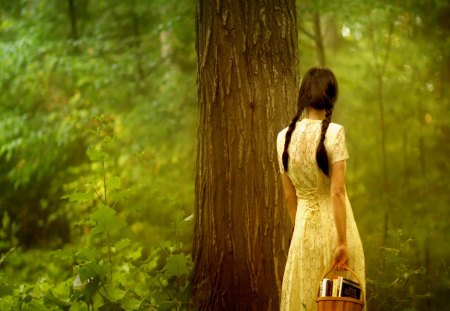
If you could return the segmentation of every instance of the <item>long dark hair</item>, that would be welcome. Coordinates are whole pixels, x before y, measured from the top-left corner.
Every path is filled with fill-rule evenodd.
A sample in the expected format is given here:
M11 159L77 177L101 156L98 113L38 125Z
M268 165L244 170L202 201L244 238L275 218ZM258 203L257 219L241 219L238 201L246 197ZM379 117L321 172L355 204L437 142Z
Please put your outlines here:
M321 110L325 109L326 113L321 125L321 134L318 146L316 152L316 160L319 167L325 175L329 176L329 166L327 152L324 143L326 132L331 121L332 111L338 96L338 84L335 76L330 69L322 67L313 67L306 72L303 78L299 91L297 107L297 112L292 120L286 133L284 149L282 156L283 167L286 172L288 171L288 164L289 156L288 149L294 129L303 112L306 107L311 107L317 110Z

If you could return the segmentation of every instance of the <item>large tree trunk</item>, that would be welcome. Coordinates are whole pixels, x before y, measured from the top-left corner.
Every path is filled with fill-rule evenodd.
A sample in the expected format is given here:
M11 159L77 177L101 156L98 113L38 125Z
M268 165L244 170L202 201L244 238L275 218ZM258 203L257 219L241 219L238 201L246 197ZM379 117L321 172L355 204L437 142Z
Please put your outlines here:
M278 310L279 295L289 241L292 228L285 211L276 155L276 135L294 114L298 85L298 55L295 1L268 0L224 1L198 0L196 17L197 23L198 84L199 116L195 187L195 229L193 256L195 263L194 284L194 301L199 310Z

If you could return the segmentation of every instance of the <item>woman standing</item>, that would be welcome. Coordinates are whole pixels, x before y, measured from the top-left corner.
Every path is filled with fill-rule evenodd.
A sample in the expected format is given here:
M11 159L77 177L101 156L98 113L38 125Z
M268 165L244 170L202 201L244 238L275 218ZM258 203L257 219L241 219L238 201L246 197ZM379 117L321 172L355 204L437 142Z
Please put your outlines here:
M345 183L345 161L348 157L345 141L344 127L330 121L338 93L338 86L334 74L327 68L313 67L306 73L300 87L298 102L298 110L290 125L279 133L277 139L277 151L286 203L290 217L294 225L294 229L283 279L281 303L281 310L316 310L316 300L321 277L331 266L338 270L348 267L355 271L362 281L362 288L365 293L365 267L363 247L346 192Z

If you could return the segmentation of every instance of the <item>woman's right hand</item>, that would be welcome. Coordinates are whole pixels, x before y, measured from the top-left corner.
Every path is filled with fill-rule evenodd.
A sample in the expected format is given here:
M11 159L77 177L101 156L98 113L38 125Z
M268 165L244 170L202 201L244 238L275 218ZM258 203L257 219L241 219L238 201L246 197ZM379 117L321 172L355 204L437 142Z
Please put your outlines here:
M340 270L348 267L349 259L349 258L346 245L342 244L343 245L338 245L334 252L334 257L332 267L337 270Z

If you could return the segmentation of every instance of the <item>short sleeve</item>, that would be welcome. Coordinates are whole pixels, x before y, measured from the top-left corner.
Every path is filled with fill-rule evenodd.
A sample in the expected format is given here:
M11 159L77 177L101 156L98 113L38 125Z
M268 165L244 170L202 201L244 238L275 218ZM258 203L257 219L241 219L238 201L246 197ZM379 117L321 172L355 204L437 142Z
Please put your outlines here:
M286 132L287 131L283 130L282 131L278 133L277 140L277 154L279 169L280 173L285 173L285 172L282 161L282 156L284 149L284 145Z
M337 132L336 137L333 143L331 151L329 158L330 158L330 164L332 164L339 161L348 159L349 157L346 145L345 138L345 131L343 127L342 128L341 126Z

